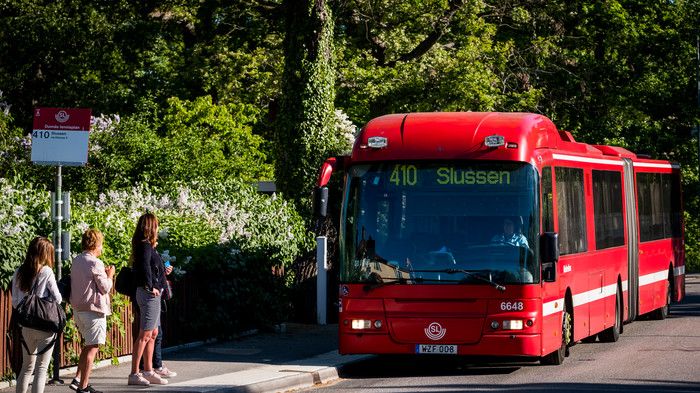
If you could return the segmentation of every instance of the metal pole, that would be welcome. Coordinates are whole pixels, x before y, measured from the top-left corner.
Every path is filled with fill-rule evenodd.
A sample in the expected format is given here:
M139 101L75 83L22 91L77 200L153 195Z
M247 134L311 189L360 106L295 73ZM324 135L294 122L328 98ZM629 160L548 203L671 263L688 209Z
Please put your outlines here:
M62 184L62 165L57 167L56 190L56 213L57 211L56 220L56 238L55 242L56 262L56 279L60 281L62 272L62 231L63 209Z
M60 280L62 272L62 227L63 213L62 182L62 166L57 166L55 207L56 217L56 225L54 241L56 257L55 256L56 274L56 280ZM59 378L59 373L61 354L62 333L59 333L59 336L54 345L53 360L53 378L47 383L52 384L64 384L64 381Z
M317 323L320 325L326 325L326 321L327 277L327 237L323 236L316 237L317 243L317 319Z

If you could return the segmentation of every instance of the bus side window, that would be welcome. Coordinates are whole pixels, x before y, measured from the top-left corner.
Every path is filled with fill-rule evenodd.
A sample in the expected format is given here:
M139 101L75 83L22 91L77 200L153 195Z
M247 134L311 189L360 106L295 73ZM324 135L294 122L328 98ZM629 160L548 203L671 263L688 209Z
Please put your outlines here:
M552 170L549 166L542 169L541 191L542 193L542 232L554 232L553 211L553 201L552 178Z
M561 167L555 167L555 179L557 187L558 229L560 248L561 255L578 253L587 251L586 214L585 208L584 193L583 169L579 168Z

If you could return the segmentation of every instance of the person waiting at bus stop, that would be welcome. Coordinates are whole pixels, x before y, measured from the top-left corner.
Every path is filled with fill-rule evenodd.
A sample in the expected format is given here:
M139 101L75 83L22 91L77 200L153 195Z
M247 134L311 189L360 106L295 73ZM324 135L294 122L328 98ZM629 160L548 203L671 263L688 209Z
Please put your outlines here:
M84 341L84 345L81 351L77 372L69 387L79 393L85 392L102 393L89 386L89 381L94 359L98 353L100 345L106 344L107 325L106 318L111 313L110 294L113 285L112 280L115 273L114 266L106 266L99 258L103 250L104 236L98 229L91 228L83 233L81 241L82 253L74 258L71 267L71 293L70 300L76 325Z
M517 218L506 217L503 221L503 232L496 235L491 239L492 243L504 244L529 248L529 245L526 237L520 232L521 226L521 220L518 216ZM519 224L516 231L516 221Z

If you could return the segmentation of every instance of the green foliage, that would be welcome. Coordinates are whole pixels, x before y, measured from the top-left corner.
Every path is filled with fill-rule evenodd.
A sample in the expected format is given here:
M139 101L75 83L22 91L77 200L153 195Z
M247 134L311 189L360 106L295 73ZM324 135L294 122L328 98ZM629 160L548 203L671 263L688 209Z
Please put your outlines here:
M210 97L202 97L190 102L184 102L176 98L170 99L160 127L165 139L164 144L166 148L161 152L163 161L167 160L167 164L161 163L160 173L168 173L167 166L172 165L170 171L172 178L187 181L198 179L222 180L232 178L247 181L271 178L271 166L266 163L266 157L260 150L263 139L251 133L251 127L257 115L257 111L253 106L240 104L213 105ZM193 166L194 161L199 165Z
M283 77L283 92L279 118L277 124L277 150L275 166L276 183L280 190L297 202L300 210L308 214L308 196L311 192L318 168L327 157L333 155L341 144L340 137L334 127L335 76L333 59L334 45L332 35L334 26L330 8L326 1L307 1L301 2L285 1L286 10L285 65Z
M66 183L75 186L74 190L95 193L105 190L129 187L137 183L147 183L152 186L161 187L178 182L192 182L198 180L217 182L232 178L249 182L272 177L272 168L262 150L263 139L251 132L256 112L251 106L240 104L213 104L210 97L201 97L193 101L183 101L176 98L169 100L167 107L160 111L147 106L136 115L123 118L116 116L103 116L98 118L91 134L89 161L87 166L68 171Z
M276 1L203 2L199 1L174 2L166 0L143 2L126 1L21 0L0 2L0 86L19 113L17 121L25 129L29 128L33 106L91 107L98 113L119 113L126 116L135 112L143 98L162 105L173 95L185 101L210 94L217 103L245 103L264 108L279 93L282 61L278 18L281 14L273 9Z

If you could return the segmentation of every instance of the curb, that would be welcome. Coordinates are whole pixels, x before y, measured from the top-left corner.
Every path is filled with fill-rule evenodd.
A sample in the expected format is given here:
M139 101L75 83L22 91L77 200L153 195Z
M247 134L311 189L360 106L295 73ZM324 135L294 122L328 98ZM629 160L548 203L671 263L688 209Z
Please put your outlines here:
M340 379L340 371L347 365L370 358L372 355L354 355L351 359L311 372L285 376L244 386L234 387L236 388L220 389L209 393L276 393L308 388L329 383L334 381Z
M330 366L325 366L313 371L294 370L294 374L280 376L244 385L232 386L204 386L200 388L187 387L181 391L191 393L270 393L287 392L296 390L305 389L329 383L340 379L340 372L342 368L350 364L370 358L373 355L351 355L349 356L342 356L349 358ZM294 364L288 366L294 369Z

